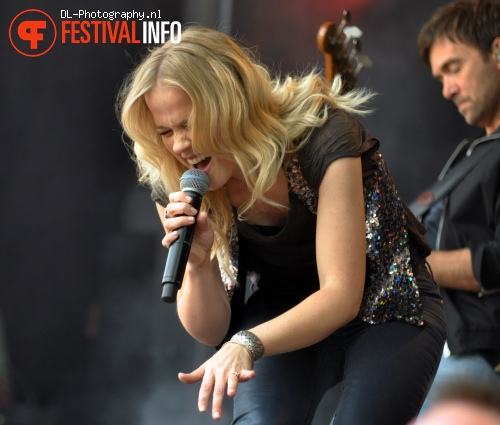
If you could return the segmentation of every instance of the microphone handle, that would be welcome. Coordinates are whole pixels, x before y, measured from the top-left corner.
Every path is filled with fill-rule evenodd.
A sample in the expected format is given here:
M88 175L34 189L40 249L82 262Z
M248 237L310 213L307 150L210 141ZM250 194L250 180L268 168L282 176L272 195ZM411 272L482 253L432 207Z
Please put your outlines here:
M163 287L162 292L162 300L167 303L172 303L176 301L177 292L181 287L190 250L195 229L195 222L194 224L177 229L179 235L176 241L172 244L168 250L167 259L162 282ZM192 191L183 191L192 198L191 205L199 211L201 205L202 197L199 193Z

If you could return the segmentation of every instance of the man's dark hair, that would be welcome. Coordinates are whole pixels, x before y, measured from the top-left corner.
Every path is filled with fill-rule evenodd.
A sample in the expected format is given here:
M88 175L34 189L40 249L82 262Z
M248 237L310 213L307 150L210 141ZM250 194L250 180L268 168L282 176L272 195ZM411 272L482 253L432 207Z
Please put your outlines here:
M418 45L420 56L426 65L430 66L429 57L430 51L435 42L441 39L447 39L456 43L463 43L478 49L485 59L491 51L492 44L495 38L500 36L500 0L456 0L437 9L432 16L421 29L418 36Z

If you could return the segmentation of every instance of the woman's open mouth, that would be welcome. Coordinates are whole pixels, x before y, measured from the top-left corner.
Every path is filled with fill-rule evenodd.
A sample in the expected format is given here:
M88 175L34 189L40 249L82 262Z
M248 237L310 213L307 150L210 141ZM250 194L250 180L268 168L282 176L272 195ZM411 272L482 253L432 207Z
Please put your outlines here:
M198 169L203 170L207 167L210 162L211 158L212 157L207 157L200 155L200 156L190 159L187 160L189 164Z

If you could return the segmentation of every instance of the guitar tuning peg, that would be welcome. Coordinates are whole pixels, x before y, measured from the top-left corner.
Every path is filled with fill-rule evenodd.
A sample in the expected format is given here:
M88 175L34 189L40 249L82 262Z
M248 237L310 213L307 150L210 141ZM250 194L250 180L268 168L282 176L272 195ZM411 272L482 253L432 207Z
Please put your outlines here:
M343 31L347 39L360 39L363 34L363 33L358 27L354 26L348 26L344 28Z
M361 50L362 44L360 39L354 39L352 42L353 50L355 53L359 53Z
M350 11L346 10L344 10L343 13L343 18L338 27L338 29L337 33L338 33L342 32L344 28L350 21Z
M351 51L349 55L349 61L352 63L356 57L359 53L361 49L361 45L360 41L355 39L352 43L352 47Z
M362 54L358 54L357 57L357 59L358 63L362 63L362 66L366 68L371 68L373 65L373 63L370 58L366 55Z
M366 68L370 68L374 65L370 58L366 55L362 54L359 54L356 56L357 64L355 71L355 75L357 76L361 70L361 69Z

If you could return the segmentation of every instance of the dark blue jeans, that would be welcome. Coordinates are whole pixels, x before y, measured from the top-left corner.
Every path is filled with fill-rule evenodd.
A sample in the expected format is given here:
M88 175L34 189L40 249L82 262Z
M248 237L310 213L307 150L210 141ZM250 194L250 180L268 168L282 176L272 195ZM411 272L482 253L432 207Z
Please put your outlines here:
M312 423L316 409L324 395L330 389L336 386L338 396L335 401L336 411L332 413L332 423L336 425L406 425L420 410L438 367L445 340L445 317L438 291L426 271L418 279L426 324L422 327L394 321L383 324L371 325L356 319L316 345L290 353L262 358L255 363L256 377L250 381L239 385L237 395L234 400L234 425L303 425ZM248 302L241 329L245 329L272 318L290 307L286 302L273 300L258 291Z

